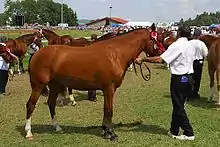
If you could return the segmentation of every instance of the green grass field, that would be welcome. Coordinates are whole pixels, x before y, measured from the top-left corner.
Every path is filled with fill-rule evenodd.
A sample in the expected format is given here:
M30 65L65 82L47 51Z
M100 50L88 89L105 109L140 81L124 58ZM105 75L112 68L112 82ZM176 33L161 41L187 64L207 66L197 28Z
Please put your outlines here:
M103 114L103 96L101 91L98 91L98 100L96 103L88 101L86 92L75 91L75 96L78 103L75 107L70 106L58 107L56 109L58 121L64 130L62 134L56 133L51 125L51 121L48 108L45 103L47 99L45 97L41 97L38 102L35 110L32 116L32 130L34 134L34 141L28 141L24 138L25 134L24 130L26 110L25 105L30 95L30 91L29 78L28 74L20 75L16 75L14 81L9 81L7 89L11 94L10 96L0 96L0 146L54 146L124 146L156 146L160 147L175 146L196 146L201 147L211 146L215 147L220 145L220 113L213 105L207 102L207 98L209 91L209 81L207 69L207 63L205 63L200 92L202 99L186 103L186 109L190 120L195 132L195 140L191 142L175 140L167 136L170 125L172 107L169 90L170 75L168 70L158 64L148 64L152 72L152 77L150 81L146 82L142 79L139 72L139 77L136 76L134 72L127 72L122 85L117 91L114 101L113 123L123 123L114 129L119 138L117 142L102 139L102 131L101 127L90 127L93 126L101 126ZM133 125L134 121L143 121L143 123L138 125Z
M94 33L95 34L99 35L103 34L99 31L93 30L56 30L55 32L59 35L70 35L74 37L74 38L85 37L89 37L92 36L90 35ZM19 36L29 33L33 33L33 31L29 30L0 30L0 36L6 36L10 38L14 38L13 39Z
M220 130L219 126L220 118L220 112L211 104L207 103L208 89L208 81L207 68L205 64L201 88L201 99L186 104L186 108L189 117L194 128L196 138L193 142L173 140L166 135L170 125L171 111L172 108L169 91L169 72L158 64L151 64L150 67L152 71L152 79L148 82L143 81L141 77L136 77L134 72L127 72L125 79L121 87L117 90L114 102L114 111L113 122L118 123L122 122L122 126L116 128L115 130L120 139L116 142L102 139L102 130L100 127L96 128L90 126L100 126L102 122L103 110L103 99L102 92L98 92L98 100L96 103L88 101L86 92L75 91L75 96L78 103L75 107L70 106L58 107L56 108L58 120L65 131L63 134L55 133L53 127L50 126L51 122L48 107L44 104L47 98L41 97L33 114L32 121L32 127L34 135L34 141L26 141L24 137L25 113L25 105L29 97L30 93L29 78L27 74L23 75L17 75L14 81L10 81L8 85L8 90L12 93L10 96L0 97L0 134L1 132L0 141L1 146L217 146L220 144L219 140ZM144 121L139 125L132 125L133 121Z

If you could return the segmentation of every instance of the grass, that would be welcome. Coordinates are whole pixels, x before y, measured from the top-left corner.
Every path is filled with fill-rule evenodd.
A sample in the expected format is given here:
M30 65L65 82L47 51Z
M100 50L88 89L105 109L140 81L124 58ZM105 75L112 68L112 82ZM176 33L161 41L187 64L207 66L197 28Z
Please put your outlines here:
M220 129L219 125L220 119L220 112L215 109L213 105L207 102L209 80L207 72L207 63L205 63L201 88L201 99L186 104L186 109L195 132L196 140L191 142L174 140L168 137L167 134L170 124L171 114L172 108L169 91L169 82L170 78L169 73L165 68L157 64L149 64L152 74L152 78L149 82L145 82L141 77L137 77L134 72L127 72L122 85L117 91L114 101L114 109L113 122L118 123L122 122L123 125L116 128L115 131L119 138L118 142L113 142L102 139L102 128L90 126L100 126L102 122L103 110L103 99L102 92L98 91L98 101L95 103L88 101L86 92L75 91L75 95L78 102L75 107L67 106L56 108L57 116L61 126L64 130L63 134L55 133L53 127L50 126L51 122L48 107L44 104L47 98L41 97L38 102L32 118L32 130L34 134L34 141L26 141L24 137L25 113L25 106L30 94L29 78L27 74L23 75L16 75L15 80L8 83L8 90L12 93L10 96L0 97L0 145L3 146L219 146L220 142L219 138L220 134ZM141 120L144 122L138 125L131 125L135 122Z
M56 30L55 32L59 35L70 35L74 37L74 38L85 37L89 37L92 35L90 34L95 34L99 35L103 34L99 31L93 30ZM19 36L29 33L33 33L33 31L31 30L0 30L0 36L6 36L10 38L14 38L13 39Z

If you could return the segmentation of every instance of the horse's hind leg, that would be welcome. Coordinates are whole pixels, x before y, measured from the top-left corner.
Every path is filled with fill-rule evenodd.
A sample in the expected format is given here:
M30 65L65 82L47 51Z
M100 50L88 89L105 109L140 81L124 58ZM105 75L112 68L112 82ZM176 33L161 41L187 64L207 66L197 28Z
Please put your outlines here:
M25 72L23 64L23 57L22 57L20 58L19 59L19 66L17 67L21 67L21 69L20 74L22 70L22 73L26 73ZM20 70L20 69L19 68L19 70Z
M215 70L214 70L210 67L210 63L209 65L208 63L209 67L208 66L209 71L210 83L210 94L208 100L208 102L212 102L214 95L214 76Z
M40 96L42 89L42 87L41 86L37 86L39 87L32 88L32 92L30 97L27 103L26 104L26 127L25 125L26 137L28 139L32 139L33 135L31 131L31 116L35 108L35 106Z
M104 112L103 123L102 127L104 131L104 137L105 139L109 139L113 140L117 139L118 136L115 133L113 129L112 121L113 111L113 101L115 90L114 86L112 85L107 88L103 90L104 96Z
M216 77L217 81L217 88L218 94L217 105L220 105L220 80L219 82L220 78L220 67L217 67Z
M76 102L74 98L73 93L71 88L68 88L68 92L70 100L71 101L73 106L77 105L76 104Z
M64 87L60 85L60 84L54 81L51 81L49 85L50 91L48 101L47 101L51 116L52 121L52 125L55 126L56 132L62 131L62 129L59 125L57 121L56 116L55 110L56 102L58 95L61 91L62 93L64 89Z

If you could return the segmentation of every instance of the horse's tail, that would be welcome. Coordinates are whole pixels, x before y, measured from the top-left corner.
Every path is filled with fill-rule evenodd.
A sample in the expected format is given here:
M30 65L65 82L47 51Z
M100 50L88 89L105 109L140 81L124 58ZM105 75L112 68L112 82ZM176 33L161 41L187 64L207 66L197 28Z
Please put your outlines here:
M49 88L48 90L47 86L45 86L42 91L41 94L42 95L46 97L50 96L49 95Z

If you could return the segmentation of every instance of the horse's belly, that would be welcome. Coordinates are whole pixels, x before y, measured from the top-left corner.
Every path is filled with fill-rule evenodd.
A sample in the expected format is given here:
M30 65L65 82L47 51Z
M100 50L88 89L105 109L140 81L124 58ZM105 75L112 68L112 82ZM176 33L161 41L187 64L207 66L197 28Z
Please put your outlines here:
M91 78L92 79L80 77L65 76L57 75L52 79L55 80L66 87L67 87L78 90L93 90L91 89L97 90L101 89L101 83L99 81L95 81L95 79Z

